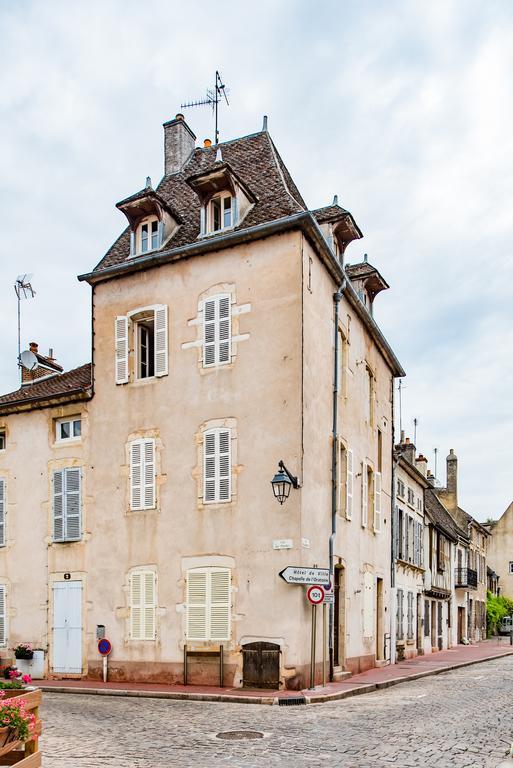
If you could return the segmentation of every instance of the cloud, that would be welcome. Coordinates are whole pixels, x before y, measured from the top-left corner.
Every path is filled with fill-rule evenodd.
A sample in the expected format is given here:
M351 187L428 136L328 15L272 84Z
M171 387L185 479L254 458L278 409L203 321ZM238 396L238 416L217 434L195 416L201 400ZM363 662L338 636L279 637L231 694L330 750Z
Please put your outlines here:
M22 306L22 346L35 339L43 349L51 345L67 369L90 359L89 291L75 276L93 267L125 224L114 203L141 187L147 174L157 181L162 173L162 122L176 114L182 101L202 97L218 66L230 87L230 107L221 107L221 136L225 139L259 130L264 112L270 115L270 131L308 203L314 207L330 202L334 193L355 216L366 237L348 249L348 261L356 262L366 252L393 287L376 301L376 317L407 370L403 420L409 431L417 415L419 448L431 457L435 446L443 457L451 446L460 456L461 492L470 512L480 517L500 513L511 499L507 446L511 431L511 350L513 260L511 256L513 171L512 132L513 7L505 0L487 2L448 0L408 0L317 3L263 0L258 6L225 1L214 4L166 2L52 0L25 2L0 4L0 66L4 75L0 97L0 202L3 223L0 250L0 297L3 321L0 342L0 391L16 389L16 306L12 283L18 272L33 271L37 297ZM214 133L209 110L198 108L187 113L199 140Z

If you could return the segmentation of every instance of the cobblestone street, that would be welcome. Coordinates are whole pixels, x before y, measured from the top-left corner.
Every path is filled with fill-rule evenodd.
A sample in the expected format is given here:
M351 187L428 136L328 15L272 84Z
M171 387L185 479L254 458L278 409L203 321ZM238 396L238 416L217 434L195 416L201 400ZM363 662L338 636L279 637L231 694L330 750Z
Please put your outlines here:
M208 768L227 765L263 768L313 766L366 768L372 766L392 765L401 768L424 765L428 768L493 768L500 762L513 738L513 656L395 686L389 689L328 704L293 707L266 706L46 693L43 712L44 724L43 754L45 768L89 768L105 766L112 768ZM264 738L256 740L228 741L217 739L215 734L227 730L256 730L264 733Z

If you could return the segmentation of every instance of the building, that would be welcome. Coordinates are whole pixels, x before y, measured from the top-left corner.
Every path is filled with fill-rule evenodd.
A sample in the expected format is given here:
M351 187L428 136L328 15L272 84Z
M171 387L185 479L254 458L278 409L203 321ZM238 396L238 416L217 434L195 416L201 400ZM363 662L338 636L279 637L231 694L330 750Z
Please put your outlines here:
M113 644L108 672L113 680L182 681L187 659L190 682L218 683L221 657L226 685L293 688L308 684L311 611L302 586L285 583L279 573L287 566L333 566L334 598L329 629L331 676L362 670L390 660L390 601L393 378L405 374L370 312L377 293L388 285L368 262L343 269L346 247L362 235L350 213L337 204L309 211L266 130L215 146L195 147L195 136L180 114L164 125L165 171L156 190L147 178L145 188L117 204L129 225L93 270L79 278L92 286L93 364L31 382L0 400L0 474L4 508L0 571L4 647L27 641L46 649L49 676L98 677L102 671L95 640L104 632ZM286 464L290 496L280 507L269 486L279 460ZM320 680L322 651L319 642L315 668ZM322 610L317 612L317 631L321 637Z
M423 643L422 621L424 616L423 600L425 563L424 549L425 529L424 498L425 491L429 486L427 479L427 459L421 455L416 458L415 445L402 435L401 443L395 447L395 511L394 534L395 602L396 606L393 636L395 640L395 660L401 660L412 657L424 652Z
M487 562L494 573L497 581L493 590L494 579L492 578L489 588L494 594L501 594L507 597L513 597L513 501L498 520L491 521L485 526L489 533Z

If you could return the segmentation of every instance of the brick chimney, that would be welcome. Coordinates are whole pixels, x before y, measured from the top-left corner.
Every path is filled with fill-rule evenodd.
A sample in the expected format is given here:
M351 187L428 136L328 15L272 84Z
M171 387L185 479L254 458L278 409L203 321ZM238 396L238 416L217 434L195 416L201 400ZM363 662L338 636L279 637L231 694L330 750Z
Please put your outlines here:
M194 150L196 137L187 124L182 114L177 114L174 119L164 123L164 143L165 165L165 175L173 174L178 172L182 169Z
M22 366L21 369L22 387L32 384L41 379L60 374L64 369L58 364L53 356L53 350L51 350L48 357L41 355L38 350L38 343L34 342L30 342L29 349L36 357L38 363L30 370Z
M401 434L401 443L396 446L396 450L401 453L405 460L412 465L415 466L415 445L411 442L409 438L404 438L404 431Z
M418 471L425 477L427 477L428 470L427 467L428 463L428 459L421 454L415 459L415 465Z

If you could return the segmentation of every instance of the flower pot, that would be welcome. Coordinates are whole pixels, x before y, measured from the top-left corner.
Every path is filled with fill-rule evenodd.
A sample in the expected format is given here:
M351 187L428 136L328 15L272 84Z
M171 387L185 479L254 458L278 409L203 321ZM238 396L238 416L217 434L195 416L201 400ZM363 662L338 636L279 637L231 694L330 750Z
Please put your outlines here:
M0 748L4 747L8 742L12 740L13 735L11 729L6 726L0 728Z
M22 675L29 674L34 679L43 679L45 671L44 658L44 651L35 650L33 653L33 658L30 660L20 659L16 660L16 666L18 670Z

